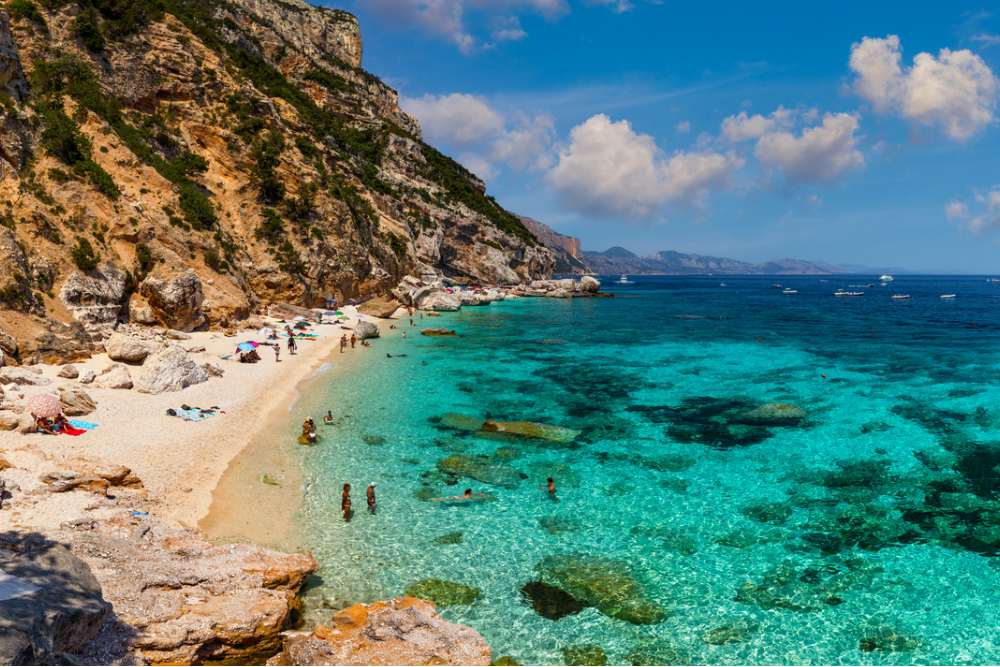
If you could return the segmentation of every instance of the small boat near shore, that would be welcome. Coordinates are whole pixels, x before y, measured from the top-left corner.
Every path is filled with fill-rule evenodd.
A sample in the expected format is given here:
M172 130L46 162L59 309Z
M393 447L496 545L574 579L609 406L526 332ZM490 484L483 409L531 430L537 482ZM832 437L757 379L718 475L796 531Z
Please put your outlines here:
M890 298L895 301L909 300L912 297L908 294L893 294Z
M941 294L940 297L941 300L951 300L955 299L957 295L952 293L947 293L949 294Z
M859 297L864 295L864 291L850 291L839 289L834 292L834 297Z
M619 279L614 284L618 284L627 285L634 284L634 281L629 280L628 275L622 274Z
M793 295L798 294L798 290L797 290L790 288L786 288L782 290L782 294L787 295Z
M879 281L883 283L887 283L892 282L894 281L894 277L892 275L888 274L884 274L879 277Z

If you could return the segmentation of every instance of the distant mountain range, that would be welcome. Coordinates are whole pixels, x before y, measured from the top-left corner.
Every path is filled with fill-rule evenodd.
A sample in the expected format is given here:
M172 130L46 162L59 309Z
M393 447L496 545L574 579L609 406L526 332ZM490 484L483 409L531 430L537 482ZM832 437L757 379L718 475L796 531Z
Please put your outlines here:
M762 263L751 263L727 258L685 253L670 250L658 252L649 256L641 257L621 247L613 247L602 252L583 251L582 260L592 272L603 275L618 274L662 274L666 275L689 274L757 274L768 275L791 274L816 274L823 275L844 273L845 269L828 263L791 259L780 259Z

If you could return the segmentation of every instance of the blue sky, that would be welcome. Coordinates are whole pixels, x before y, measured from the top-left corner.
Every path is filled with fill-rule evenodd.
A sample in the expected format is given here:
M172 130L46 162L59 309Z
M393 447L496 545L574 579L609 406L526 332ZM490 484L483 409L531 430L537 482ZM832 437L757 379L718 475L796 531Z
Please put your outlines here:
M540 219L559 231L581 237L587 250L622 245L642 254L666 248L756 261L788 257L938 271L1000 272L1000 11L983 2L719 3L643 0L334 0L360 17L364 39L364 66L400 90L403 106L421 120L426 138L474 170L508 209Z

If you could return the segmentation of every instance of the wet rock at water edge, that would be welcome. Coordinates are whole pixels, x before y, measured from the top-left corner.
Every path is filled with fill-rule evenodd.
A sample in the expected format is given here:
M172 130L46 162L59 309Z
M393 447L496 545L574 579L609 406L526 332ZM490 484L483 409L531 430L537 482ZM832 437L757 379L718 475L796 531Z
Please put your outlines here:
M648 597L627 563L607 558L578 554L545 557L537 566L541 580L563 590L586 605L595 607L605 615L635 624L654 624L663 620L667 614L666 609Z
M866 652L895 653L904 652L911 652L919 648L921 641L917 638L900 633L889 627L882 626L866 631L859 641L859 650Z
M588 644L563 647L562 652L566 665L575 666L600 666L607 665L607 656L603 648L597 645Z
M563 617L576 614L583 610L586 606L567 592L555 586L549 585L541 581L532 581L525 584L521 589L522 596L540 616L552 620L557 620Z
M474 603L481 595L480 589L464 584L436 578L428 578L413 583L406 587L405 594L412 597L429 600L442 607Z

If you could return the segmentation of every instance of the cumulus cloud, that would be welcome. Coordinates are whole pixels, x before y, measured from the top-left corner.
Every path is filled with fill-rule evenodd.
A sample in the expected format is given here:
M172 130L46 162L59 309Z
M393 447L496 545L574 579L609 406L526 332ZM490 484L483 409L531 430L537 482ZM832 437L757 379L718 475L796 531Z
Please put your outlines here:
M864 165L864 158L857 146L856 132L859 126L858 115L846 113L826 113L820 125L803 129L798 135L788 131L774 131L763 134L758 140L754 153L760 163L767 167L781 170L789 182L800 183L830 181L845 172Z
M553 119L545 115L514 114L508 117L495 109L484 98L462 93L453 93L446 95L427 95L417 98L403 98L400 106L419 120L425 137L431 142L459 152L458 161L482 178L489 179L497 175L500 163L516 170L544 170L551 165L555 131Z
M949 201L945 207L945 215L949 220L961 222L971 231L978 234L990 229L1000 229L1000 185L995 185L989 191L975 193L970 204L960 200Z
M724 186L732 172L742 166L743 161L735 155L712 152L679 152L669 156L664 155L651 136L635 132L628 121L613 122L608 116L602 114L591 117L571 131L569 145L559 152L558 161L548 173L548 182L569 207L586 214L606 216L648 217L665 204L675 202L699 204L711 189Z
M779 106L777 110L767 116L756 114L751 116L744 111L724 119L721 127L723 135L730 141L735 143L759 138L776 129L787 128L792 124L793 116L791 111Z
M433 143L438 142L461 146L469 145L481 141L502 131L504 126L504 118L482 98L464 93L454 93L441 96L428 95L418 98L404 98L401 102L402 107L419 120L425 136Z
M966 49L956 51L941 49L937 56L923 51L914 57L912 66L903 68L901 44L897 35L890 35L884 38L866 37L852 46L849 65L856 77L853 86L856 93L870 102L877 112L898 114L907 119L926 125L940 126L951 139L964 141L993 121L1000 81L980 56Z

